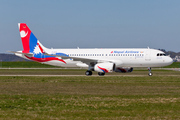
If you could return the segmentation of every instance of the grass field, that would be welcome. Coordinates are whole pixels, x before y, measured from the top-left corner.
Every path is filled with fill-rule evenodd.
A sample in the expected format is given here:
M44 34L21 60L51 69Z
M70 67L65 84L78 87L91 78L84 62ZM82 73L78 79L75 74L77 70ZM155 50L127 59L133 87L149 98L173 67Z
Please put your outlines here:
M50 77L39 77L31 76L33 77L11 76L0 76L0 119L66 119L70 120L75 119L98 119L103 120L116 119L129 119L133 120L146 119L180 119L180 72L174 71L167 71L153 70L154 76L151 77L147 76L133 76L136 75L147 75L148 71L138 70L131 73L125 74L109 74L112 75L130 75L128 76L103 76L105 77L93 76L89 77L83 76ZM6 74L4 75L13 74L15 75L20 74L27 74L32 75L39 74L43 75L50 74L64 74L68 75L71 74L78 75L84 74L84 70L48 70L44 69L40 70L13 70L0 70L0 74Z
M86 69L0 69L0 75L85 75L85 73ZM135 69L133 72L129 73L115 73L117 72L110 73L106 73L105 77L106 76L110 75L123 76L147 76L148 74L148 70ZM153 77L154 76L162 76L175 75L179 75L180 73L179 71L163 70L154 69L152 68ZM93 70L93 76L96 75L96 76L98 75L96 71L95 73Z
M0 62L0 68L60 68L56 66L54 66L48 65L39 63L37 62L32 62L22 61L18 61L16 62ZM180 68L180 62L175 62L170 65L163 68Z
M0 62L0 67L3 68L57 68L57 66L53 66L45 64L38 63L38 62L24 61L17 61L15 62Z

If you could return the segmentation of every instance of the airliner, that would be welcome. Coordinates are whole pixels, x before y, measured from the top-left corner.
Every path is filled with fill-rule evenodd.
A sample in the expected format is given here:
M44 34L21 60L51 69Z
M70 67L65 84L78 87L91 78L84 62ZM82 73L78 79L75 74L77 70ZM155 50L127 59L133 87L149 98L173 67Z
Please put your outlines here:
M148 76L152 76L151 68L154 67L161 67L166 66L172 64L173 60L163 52L159 50L147 48L111 48L105 49L107 48L95 49L79 49L81 48L73 49L49 49L43 46L40 42L31 31L28 26L24 23L18 23L18 25L20 33L21 41L22 39L23 50L19 51L10 51L16 55L26 59L46 64L55 66L68 67L75 67L88 68L84 75L90 76L92 75L92 71L97 71L99 76L104 76L106 72L107 73L115 72L124 73L132 72L133 71L133 67L147 67L149 71Z

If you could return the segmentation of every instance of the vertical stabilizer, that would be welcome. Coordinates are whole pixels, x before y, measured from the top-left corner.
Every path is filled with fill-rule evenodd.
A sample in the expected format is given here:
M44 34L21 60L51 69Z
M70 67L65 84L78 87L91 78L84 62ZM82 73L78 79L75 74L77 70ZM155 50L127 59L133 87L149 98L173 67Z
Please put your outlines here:
M23 51L21 52L26 53L33 53L35 49L38 45L38 40L37 39L31 31L26 24L27 23L18 23L20 33L21 41L22 39Z

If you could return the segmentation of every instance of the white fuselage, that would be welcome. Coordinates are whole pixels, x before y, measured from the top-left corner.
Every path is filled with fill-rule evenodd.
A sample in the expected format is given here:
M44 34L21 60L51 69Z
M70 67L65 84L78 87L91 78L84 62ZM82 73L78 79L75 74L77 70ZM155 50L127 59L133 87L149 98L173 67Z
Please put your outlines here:
M69 56L70 59L63 59L66 63L66 64L60 61L55 60L44 62L43 63L56 66L69 67L85 67L87 68L89 64L84 63L79 60L80 61L74 61L71 57L75 58L79 58L86 61L86 59L98 60L97 61L97 63L106 62L112 62L116 64L116 67L160 67L169 65L173 62L171 58L168 56L163 56L164 53L162 51L154 49L114 49L108 48L110 49L49 49L46 51L50 54L61 53L63 53ZM19 56L28 59L28 58L21 54L15 54ZM42 57L41 60L46 59ZM158 57L158 54L161 54L161 56L159 55Z
M97 60L97 63L106 62L106 61L115 63L116 65L116 67L160 67L169 65L173 62L171 58L168 56L164 56L164 54L162 51L154 49L114 49L108 48L110 49L49 49L47 50L48 54L50 54L63 53L67 55L71 58L71 57L76 58L80 58L85 60L88 59ZM69 67L88 67L88 64L85 64L80 61L73 61L73 59L63 59L65 60L67 64L61 63L56 63L56 65L59 64L58 66ZM159 53L159 57L158 55Z

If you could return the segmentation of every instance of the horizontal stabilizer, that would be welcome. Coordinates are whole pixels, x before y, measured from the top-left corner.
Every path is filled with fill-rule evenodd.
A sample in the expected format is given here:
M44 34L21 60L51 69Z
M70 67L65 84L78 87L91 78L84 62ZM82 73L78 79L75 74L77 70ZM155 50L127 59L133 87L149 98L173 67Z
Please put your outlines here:
M33 56L33 53L24 53L17 51L6 51L8 52L16 54L17 52L17 54L21 54L26 55Z

